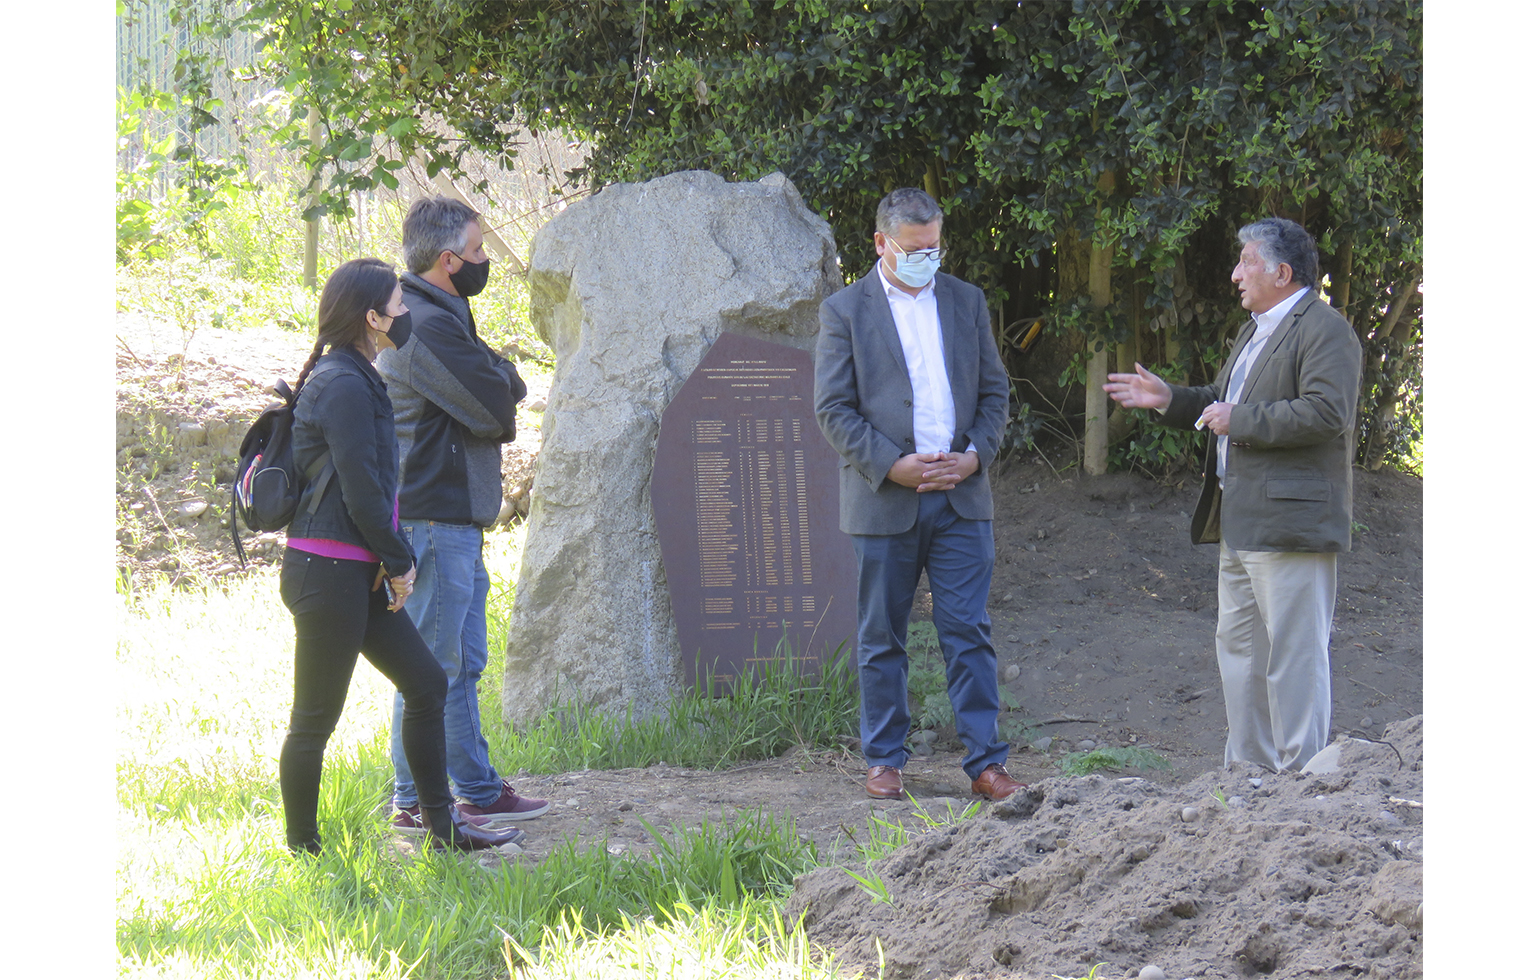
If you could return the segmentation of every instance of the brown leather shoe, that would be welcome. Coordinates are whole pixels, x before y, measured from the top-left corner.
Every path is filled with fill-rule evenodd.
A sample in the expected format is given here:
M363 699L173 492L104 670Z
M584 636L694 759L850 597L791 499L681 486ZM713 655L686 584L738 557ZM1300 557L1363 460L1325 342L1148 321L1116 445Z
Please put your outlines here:
M973 792L987 797L996 802L1003 801L1017 790L1025 788L1027 784L1014 780L1001 764L989 764L972 783Z
M869 768L865 785L867 796L878 799L899 799L903 795L901 770L893 767L880 765Z

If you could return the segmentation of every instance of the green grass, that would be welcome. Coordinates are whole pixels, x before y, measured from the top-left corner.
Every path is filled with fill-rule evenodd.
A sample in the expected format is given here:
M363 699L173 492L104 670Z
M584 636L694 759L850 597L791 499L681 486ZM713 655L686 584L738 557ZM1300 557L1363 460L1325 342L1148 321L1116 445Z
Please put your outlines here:
M1060 769L1070 776L1083 776L1099 770L1117 770L1130 768L1151 769L1172 769L1169 761L1154 751L1137 746L1117 748L1097 749L1085 752L1070 753L1059 760Z
M651 919L630 920L621 928L597 937L567 919L543 930L538 951L510 943L510 953L522 954L529 962L518 975L529 980L647 980L663 977L687 977L691 980L773 980L825 978L832 980L843 975L837 965L817 954L798 925L788 928L774 902L754 900L726 908L713 901L697 906L681 903L666 915Z
M118 690L117 929L120 977L495 977L533 958L533 976L643 976L670 949L701 968L690 976L807 977L834 975L799 928L783 925L776 909L795 875L814 866L818 856L789 820L748 812L697 827L649 828L656 846L653 860L611 855L603 847L558 846L539 866L496 864L390 846L383 811L391 781L387 739L391 686L360 660L343 718L328 748L320 810L323 851L317 858L292 858L284 845L276 766L291 700L292 622L278 597L276 572L268 571L216 584L119 586L117 669ZM521 531L488 534L493 662L484 688L484 723L500 768L549 772L670 762L692 765L719 764L776 752L784 744L829 744L848 728L855 709L848 674L834 671L812 680L774 669L756 691L716 700L681 699L664 718L619 720L568 705L521 734L506 729L495 704Z

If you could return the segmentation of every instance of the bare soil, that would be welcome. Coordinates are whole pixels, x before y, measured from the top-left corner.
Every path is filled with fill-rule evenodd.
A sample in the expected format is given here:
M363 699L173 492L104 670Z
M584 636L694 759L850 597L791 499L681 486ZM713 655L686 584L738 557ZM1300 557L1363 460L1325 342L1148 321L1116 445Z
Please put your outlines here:
M1004 466L995 476L997 560L990 608L1004 686L1021 705L1009 769L1032 788L954 828L927 825L972 803L951 729L938 726L934 755L911 758L904 780L914 802L882 803L865 798L858 753L793 750L782 758L709 773L659 765L637 770L518 776L519 792L553 801L551 813L523 825L529 836L519 860L536 861L567 839L631 855L649 852L654 827L732 819L743 810L791 815L822 856L884 881L893 901L875 903L850 875L831 867L799 878L786 910L805 919L811 938L872 975L881 961L888 977L1079 977L1101 962L1100 977L1132 977L1153 963L1169 977L1422 977L1422 484L1396 471L1355 472L1355 547L1341 558L1333 641L1334 733L1343 749L1339 770L1310 776L1221 764L1226 722L1213 654L1217 554L1187 541L1196 478L1160 482L1128 473L1089 478L1038 463ZM119 574L237 574L227 526L228 480L235 446L278 376L292 378L310 343L290 332L181 331L120 315L118 370ZM1172 766L1066 778L1057 763L1068 753L1088 747L1146 747ZM911 842L867 869L856 849L874 817L907 827ZM244 536L255 565L281 555L281 536ZM520 428L537 440L537 416ZM916 616L929 608L923 585Z

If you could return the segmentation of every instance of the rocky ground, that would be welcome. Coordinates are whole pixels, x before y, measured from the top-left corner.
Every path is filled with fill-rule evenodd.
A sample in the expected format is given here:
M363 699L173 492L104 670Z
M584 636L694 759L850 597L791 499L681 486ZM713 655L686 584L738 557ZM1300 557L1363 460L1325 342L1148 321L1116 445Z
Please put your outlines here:
M1223 768L1224 712L1212 650L1217 555L1188 543L1188 521L1198 490L1191 479L1162 483L1126 473L1088 479L1040 460L1005 467L995 476L997 560L991 608L1004 685L1017 706L1004 721L1014 743L1010 771L1033 788L955 827L931 829L972 803L950 727L937 724L905 775L914 802L878 803L861 794L862 762L852 753L791 751L783 758L712 773L669 768L520 777L521 792L553 800L552 812L526 825L529 837L518 860L535 861L566 839L632 855L650 851L646 826L693 825L754 810L791 815L824 856L884 882L892 901L876 902L845 872L825 869L800 879L787 911L805 915L811 937L872 976L881 960L889 977L1081 976L1103 961L1099 976L1239 977L1422 976L1422 483L1398 472L1356 473L1354 550L1341 559L1333 642L1334 732L1343 748L1338 770L1314 775L1275 775L1242 766ZM227 521L234 450L276 377L292 378L310 346L296 334L199 330L195 335L121 314L118 323L118 568L122 577L237 574ZM1143 748L1170 762L1170 769L1126 769L1071 779L1058 765L1072 751ZM544 393L534 390L521 408L521 437L504 459L512 498L528 485ZM911 842L867 869L855 845L869 840L874 819L905 828ZM243 536L253 564L271 563L281 554L281 536ZM929 607L922 587L917 616Z

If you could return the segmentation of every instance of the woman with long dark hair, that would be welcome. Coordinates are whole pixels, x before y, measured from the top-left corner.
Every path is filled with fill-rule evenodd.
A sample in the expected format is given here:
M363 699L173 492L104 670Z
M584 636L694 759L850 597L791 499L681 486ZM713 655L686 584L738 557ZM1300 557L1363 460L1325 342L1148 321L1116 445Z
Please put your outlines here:
M408 762L419 790L420 815L433 845L467 851L520 840L521 831L487 832L455 807L447 779L443 714L447 685L445 674L407 615L397 615L411 592L415 573L412 549L399 532L395 506L398 460L392 408L384 383L371 364L379 348L403 344L411 329L394 268L379 259L363 258L342 264L325 283L319 303L317 342L296 383L293 453L296 470L313 473L289 527L280 580L281 597L295 618L295 701L279 764L288 846L297 853L320 851L317 811L325 745L338 722L359 652L396 685L406 702L401 733Z

